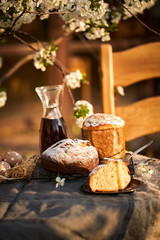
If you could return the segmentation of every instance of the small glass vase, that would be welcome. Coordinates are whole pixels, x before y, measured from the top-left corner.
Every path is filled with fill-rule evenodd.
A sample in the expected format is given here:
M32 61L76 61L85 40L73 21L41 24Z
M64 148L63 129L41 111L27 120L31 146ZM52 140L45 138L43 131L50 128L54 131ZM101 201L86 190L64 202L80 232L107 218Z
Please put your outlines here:
M53 85L49 86L46 86L36 87L35 91L36 91L38 95L42 102L43 111L43 115L41 120L40 129L40 153L41 153L55 143L63 139L67 138L67 132L65 123L59 109L59 97L63 87L62 85Z

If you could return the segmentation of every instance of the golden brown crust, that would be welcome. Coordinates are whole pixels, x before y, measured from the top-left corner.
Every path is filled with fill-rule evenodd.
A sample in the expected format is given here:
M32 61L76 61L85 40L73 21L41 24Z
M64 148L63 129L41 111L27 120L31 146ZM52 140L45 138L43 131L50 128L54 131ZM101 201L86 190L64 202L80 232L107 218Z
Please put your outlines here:
M119 159L125 156L125 142L124 129L125 123L120 117L109 114L97 113L86 118L83 124L82 131L82 138L86 140L89 140L92 145L97 149L99 156L100 160L106 157L109 158Z
M113 128L97 130L96 129L92 130L90 130L82 129L82 138L86 140L89 140L92 145L96 147L96 148L98 152L100 160L101 159L105 158L105 157L118 159L124 157L125 155L125 142L124 129L124 125L123 127Z
M95 147L94 147L87 141L82 140L78 139L73 140L71 139L65 139L60 141L53 145L42 153L41 160L42 167L47 170L53 172L65 173L69 174L78 173L83 173L92 171L99 164L99 160L98 153Z
M99 163L99 158L94 159L91 163L91 161L85 164L85 162L83 165L77 162L76 161L74 165L63 165L58 162L54 162L54 163L46 159L42 158L41 159L41 164L44 169L50 172L55 172L65 174L83 174L89 172L91 172Z
M123 190L129 185L131 181L131 177L130 172L128 168L122 160L109 160L107 164L103 165L99 165L96 169L91 172L89 179L89 186L91 190L91 191L95 192L96 191L103 192L101 191L107 192Z

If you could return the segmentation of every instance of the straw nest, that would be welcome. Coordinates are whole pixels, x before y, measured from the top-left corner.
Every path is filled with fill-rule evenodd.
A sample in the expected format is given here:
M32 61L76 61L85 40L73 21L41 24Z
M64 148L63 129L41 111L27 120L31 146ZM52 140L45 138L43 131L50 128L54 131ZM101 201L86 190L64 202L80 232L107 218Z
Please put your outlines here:
M23 180L31 180L36 164L39 158L38 156L33 156L31 157L30 157L26 160L23 159L21 163L17 163L13 168L9 169L8 173L5 176L1 175L0 176L0 183L8 181Z

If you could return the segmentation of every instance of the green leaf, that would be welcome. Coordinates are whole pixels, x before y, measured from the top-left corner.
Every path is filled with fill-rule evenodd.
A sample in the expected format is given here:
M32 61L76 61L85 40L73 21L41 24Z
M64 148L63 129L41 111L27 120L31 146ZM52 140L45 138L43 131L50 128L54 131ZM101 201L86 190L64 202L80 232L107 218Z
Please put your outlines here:
M82 73L82 80L81 78L80 82L83 83L86 81L86 75L87 77L86 73Z
M85 118L88 113L89 113L89 108L88 110L87 106L81 105L79 107L80 109L74 111L74 113L72 117L76 118L76 119L81 117Z
M4 88L0 86L0 92L5 91L6 91L6 88Z
M119 30L117 29L117 25L119 24L115 23L110 24L112 25L108 25L110 26L106 29L111 32Z
M59 48L57 46L56 48L54 41L52 39L51 46L51 51L55 51Z

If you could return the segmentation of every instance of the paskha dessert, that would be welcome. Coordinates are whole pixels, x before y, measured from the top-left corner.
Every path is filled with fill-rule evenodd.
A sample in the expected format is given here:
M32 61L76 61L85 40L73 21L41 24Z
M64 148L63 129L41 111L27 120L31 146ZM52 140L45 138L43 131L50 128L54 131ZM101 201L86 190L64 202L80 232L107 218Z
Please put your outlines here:
M97 113L92 115L85 119L85 120L82 127L82 138L90 141L92 145L96 148L99 154L99 158L102 159L106 157L110 158L117 159L124 157L125 153L125 142L124 129L125 123L120 117L111 115L109 114Z
M131 180L131 176L128 168L122 160L109 160L107 163L107 164L100 165L91 172L89 176L89 186L90 188L93 192L98 191L104 191L106 192L123 190L128 186Z
M96 148L90 145L89 141L82 140L78 139L73 140L71 139L65 139L58 142L50 147L42 153L41 158L42 167L47 170L53 172L66 173L70 174L77 173L83 173L92 171L97 165L98 167L99 161L98 153L96 149Z

